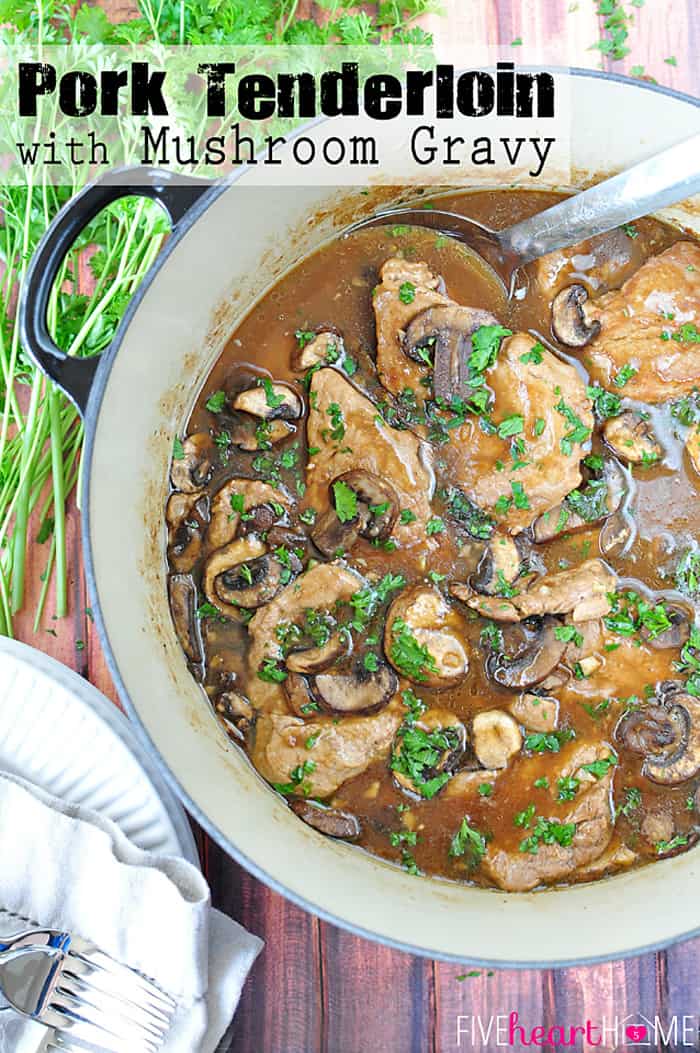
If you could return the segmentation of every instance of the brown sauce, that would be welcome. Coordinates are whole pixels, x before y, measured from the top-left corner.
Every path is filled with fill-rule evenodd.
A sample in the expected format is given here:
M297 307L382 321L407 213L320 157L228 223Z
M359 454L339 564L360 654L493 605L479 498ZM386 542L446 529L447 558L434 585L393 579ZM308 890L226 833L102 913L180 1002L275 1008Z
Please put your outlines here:
M203 586L212 500L231 479L265 480L288 497L284 514L263 523L240 521L238 536L262 536L261 546L287 548L286 579L275 593L294 589L309 566L334 560L314 546L308 481L314 477L304 418L314 411L304 373L291 367L298 334L331 329L341 336L347 358L337 366L344 379L373 402L389 427L399 419L428 446L434 480L431 514L442 526L421 551L359 538L339 561L372 583L388 574L403 578L353 640L354 656L365 652L374 633L373 653L384 667L388 642L382 639L389 602L416 584L438 592L448 607L447 623L468 656L469 673L453 686L431 687L401 674L393 701L399 728L413 727L403 694L408 687L431 710L450 711L466 730L467 744L435 794L427 797L399 780L391 760L402 747L401 730L361 771L322 796L314 791L314 742L308 744L309 772L288 771L274 783L289 800L317 800L356 818L361 848L417 872L504 888L589 880L686 850L696 842L699 824L696 774L663 784L645 775L646 755L631 749L620 727L654 703L668 714L686 690L688 643L662 647L637 629L625 636L599 617L594 667L586 675L571 653L561 658L559 683L520 690L498 686L488 668L489 634L499 626L449 593L450 583L469 581L489 536L472 537L462 521L451 518L450 489L460 464L477 455L473 430L469 441L433 441L414 420L391 416L398 403L377 378L373 293L387 258L423 263L442 280L449 300L490 311L512 333L528 333L589 383L586 350L562 346L551 335L551 298L536 266L529 269L527 294L507 305L491 281L474 267L459 245L426 229L376 228L333 242L302 261L264 296L236 330L205 384L183 435L210 435L212 467L199 487L204 497L199 526L187 516L170 538L171 571L190 600L184 619L194 636L187 658L232 737L257 757L255 745L267 696L273 713L289 717L282 680L264 685L249 664L250 626L255 627L260 607L232 620L207 601ZM684 448L688 422L675 402L629 405L646 415L664 452L657 463L628 466L615 459L628 492L618 523L633 529L626 543L609 547L610 515L537 544L528 529L517 534L527 555L513 589L528 589L523 574L555 574L600 557L618 577L617 596L631 589L663 614L676 607L690 626L694 616L693 583L678 591L679 570L694 552L700 516L699 478ZM575 253L558 286L582 281L594 299L631 277L645 261L673 245L682 234L653 220L644 220L611 249L612 266L606 269L605 243ZM496 775L475 758L472 725L476 713L505 712L526 690L559 703L555 732L541 735L514 719L522 743ZM267 449L243 451L235 443L242 417L231 409L235 396L263 379L289 385L301 402L303 416L289 421L291 436ZM552 205L557 195L533 192L499 191L450 196L438 203L497 228ZM523 885L487 860L496 851L532 859L550 850L563 861L560 869ZM374 713L350 715L313 706L306 715L314 729L373 719ZM580 456L611 459L599 416ZM605 779L604 815L571 817L587 793L598 792ZM565 862L572 839L600 838L601 851L581 852L582 863ZM196 529L202 546L178 568L173 556ZM559 629L569 626L574 647L579 629L565 613L554 615ZM317 612L338 626L342 616L326 608ZM243 710L227 709L229 695L242 699ZM286 677L284 659L272 664ZM624 400L624 386L610 390ZM591 818L606 829L586 827ZM351 659L335 663L342 673ZM573 774L561 775L571 760Z

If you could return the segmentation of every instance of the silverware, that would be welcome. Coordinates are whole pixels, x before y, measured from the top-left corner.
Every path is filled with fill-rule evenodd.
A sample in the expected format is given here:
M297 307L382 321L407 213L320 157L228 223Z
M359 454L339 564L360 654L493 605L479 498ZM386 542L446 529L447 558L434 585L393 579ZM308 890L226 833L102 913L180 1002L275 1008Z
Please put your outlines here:
M110 958L92 945L72 937L69 933L50 930L28 930L0 941L0 990L13 1010L54 1030L51 1042L55 1049L67 1050L92 1048L110 1053L154 1053L159 1049L168 1030L176 1005L172 998L157 987L155 983Z
M438 209L408 208L382 211L347 228L346 234L374 226L406 224L428 227L461 241L485 261L512 297L515 286L515 278L518 268L550 252L571 246L700 192L700 134L667 149L621 173L586 190L571 196L552 207L503 230L495 231L463 216Z

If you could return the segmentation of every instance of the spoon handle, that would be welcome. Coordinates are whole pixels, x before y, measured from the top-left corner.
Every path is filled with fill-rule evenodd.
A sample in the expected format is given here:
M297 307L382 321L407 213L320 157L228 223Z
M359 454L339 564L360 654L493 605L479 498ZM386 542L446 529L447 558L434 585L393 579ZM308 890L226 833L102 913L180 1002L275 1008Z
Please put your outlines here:
M569 198L538 214L499 233L499 241L506 254L518 257L518 263L526 263L554 250L569 247L594 235L600 234L700 192L700 134L669 148L613 177Z

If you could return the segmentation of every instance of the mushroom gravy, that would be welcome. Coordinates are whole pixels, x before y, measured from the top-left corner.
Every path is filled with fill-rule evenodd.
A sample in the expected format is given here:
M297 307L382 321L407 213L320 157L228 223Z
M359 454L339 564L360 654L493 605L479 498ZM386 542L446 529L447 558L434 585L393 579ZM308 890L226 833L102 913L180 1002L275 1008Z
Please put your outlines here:
M228 733L303 821L410 870L512 891L589 880L686 851L700 832L700 634L693 628L700 588L700 399L700 247L693 239L650 218L529 265L523 289L508 303L487 273L453 240L416 227L374 228L334 241L301 262L266 294L239 326L201 391L184 434L175 444L167 511L170 604L184 654ZM440 198L440 205L499 228L554 204L556 194L492 190Z

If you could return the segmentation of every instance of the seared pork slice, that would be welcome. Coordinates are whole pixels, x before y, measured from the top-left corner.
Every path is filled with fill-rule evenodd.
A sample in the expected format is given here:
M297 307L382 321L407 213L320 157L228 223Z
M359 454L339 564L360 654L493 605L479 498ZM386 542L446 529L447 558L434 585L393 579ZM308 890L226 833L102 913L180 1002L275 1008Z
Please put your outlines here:
M572 310L578 310L588 327L600 329L587 345L585 355L592 378L605 388L645 402L661 403L688 393L697 385L700 372L700 336L697 327L700 323L700 245L681 240L657 256L648 259L617 291L607 293L598 299L572 304Z
M564 880L602 855L610 843L613 831L612 784L614 764L609 764L602 774L592 774L585 766L612 759L613 750L602 743L598 745L574 746L562 755L565 763L549 778L555 794L560 780L576 779L578 783L577 791L570 805L565 811L553 800L550 805L544 804L523 830L521 843L513 847L500 846L496 837L489 845L481 866L482 871L505 891L518 892L528 891L542 884ZM600 773L602 768L594 768L595 773Z
M432 514L430 500L434 487L434 479L430 464L430 449L411 432L394 429L383 421L373 403L363 395L335 369L323 368L313 376L309 397L310 407L307 426L308 444L313 453L308 463L304 506L316 510L318 521L331 507L331 485L346 473L363 471L386 482L398 499L399 509L411 512L414 518L407 524L399 516L391 535L403 550L415 547L422 557L437 546L436 539L426 536L426 525Z
M260 715L256 723L251 755L255 767L268 781L285 787L287 794L326 799L344 782L362 773L375 761L388 756L396 732L405 714L405 707L397 700L376 715L347 717L337 722L330 717L307 722L287 714L272 713ZM309 740L314 742L312 750L306 746Z
M537 579L528 589L507 598L483 596L466 591L464 586L454 585L451 590L454 595L480 614L498 621L515 622L534 616L562 614L570 615L573 622L588 622L602 617L611 611L609 595L616 590L617 576L601 559L590 559L576 567L549 574Z
M471 417L452 432L453 441L442 451L453 472L454 482L480 507L488 512L511 533L516 534L529 526L536 518L558 505L581 482L580 461L593 427L592 404L586 393L586 386L574 367L564 362L540 345L528 333L518 333L503 342L495 364L484 376L494 395L490 418L499 430L490 434L481 427L478 418Z

